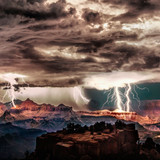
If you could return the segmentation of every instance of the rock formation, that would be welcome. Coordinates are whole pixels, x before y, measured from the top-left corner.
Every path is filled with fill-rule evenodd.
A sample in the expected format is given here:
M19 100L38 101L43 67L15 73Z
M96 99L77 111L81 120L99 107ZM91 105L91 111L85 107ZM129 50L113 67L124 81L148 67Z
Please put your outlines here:
M121 154L126 153L129 155L136 154L138 153L138 147L137 143L138 139L138 133L136 129L135 131L135 125L133 124L127 124L123 129L119 129L114 126L112 132L108 129L106 127L103 131L99 132L93 132L93 133L89 130L87 130L83 133L67 133L66 135L65 131L61 131L54 133L49 133L41 136L37 138L36 148L35 155L33 156L39 160L43 160L47 158L50 160L51 159L63 160L72 159L84 159L84 157L87 157L91 159L103 159L103 157L107 157L113 155L117 155Z

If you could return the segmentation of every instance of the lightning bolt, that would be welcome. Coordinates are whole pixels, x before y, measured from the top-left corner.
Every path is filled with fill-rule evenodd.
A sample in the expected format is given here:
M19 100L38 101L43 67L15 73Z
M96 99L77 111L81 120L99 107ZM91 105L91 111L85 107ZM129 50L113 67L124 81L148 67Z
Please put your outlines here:
M147 90L149 93L149 89L146 87L140 88L142 87L137 87L139 86L135 84L135 86L133 88L134 92L134 93L132 91L131 94L132 92L133 97L138 103L138 109L141 110L140 107L140 103L141 105L140 100L140 99L136 90L136 88L140 90ZM135 97L134 94L135 92L135 96L136 95Z
M106 103L107 105L107 103L115 101L116 103L116 107L117 105L118 112L124 112L122 111L130 112L132 109L130 95L132 95L133 99L137 101L138 103L138 107L140 111L140 99L136 90L136 88L140 90L147 90L149 93L149 89L145 87L143 88L140 87L135 84L134 84L132 88L131 83L125 83L126 87L124 88L126 88L124 93L121 92L119 88L121 87L116 86L113 88L111 88L105 91L104 93L107 93L108 92L107 98L105 102L102 106L102 110L104 107ZM125 100L125 104L123 103Z
M89 103L90 100L89 99L85 97L84 92L84 90L83 92L81 87L74 87L74 98L77 104L78 104L79 99L80 99L84 100L82 101L86 103L85 104Z
M124 105L122 101L124 97L120 90L118 89L121 88L117 86L113 88L108 89L110 90L105 91L105 93L108 92L107 99L103 105L102 106L102 110L107 102L108 104L110 100L110 102L115 102L118 110L118 112L122 112L123 111L123 107Z
M16 97L15 94L15 85L18 85L18 81L17 83L16 78L21 78L23 82L25 80L23 78L27 77L26 76L18 74L10 73L6 73L8 74L4 74L0 76L2 79L8 82L10 89L9 87L9 92L7 88L7 90L5 94L6 95L4 95L2 100L4 100L4 99L7 95L11 98L11 102L14 107L16 108L15 102L14 101Z
M128 88L126 94L127 101L126 104L127 110L125 111L129 112L130 110L131 105L130 107L130 105L131 101L129 95L131 90L131 86L128 82Z
M15 96L14 91L15 93L14 88L12 83L10 84L11 88L10 90L11 100L13 105L16 109L15 101L14 103Z
M102 104L102 108L104 108L105 104L109 102L110 99L110 103L111 102L115 101L116 103L117 108L119 112L121 112L125 111L130 112L131 106L130 93L132 93L131 88L132 90L131 85L129 82L127 85L126 83L127 88L124 94L118 89L121 88L117 86L112 89L110 88L109 90L105 91L105 93L108 92L107 99L103 105ZM126 102L124 105L123 101L126 100ZM112 91L113 89L113 93Z
M112 93L112 88L111 88L108 90L104 91L104 94L108 92L107 98L103 105L102 106L102 110L105 106L105 104L109 103L109 102L111 98L111 102L115 101L116 99L114 98L116 98L114 93Z
M147 90L149 93L149 89L146 87L140 88L142 87L138 87L138 85L136 85L134 86L140 90Z
M139 72L121 72L117 71L119 72L105 73L91 74L83 80L84 86L88 88L95 88L95 89L103 91L106 90L108 90L103 93L109 92L107 95L106 101L105 102L102 106L101 108L102 108L107 105L105 104L110 101L110 102L114 101L116 103L115 105L117 108L117 110L122 111L130 112L132 108L131 97L139 103L138 104L138 108L140 105L140 99L136 90L137 89L143 90L148 88L144 87L143 89L136 85L138 83L142 84L141 83L146 80L150 80L156 78L156 75L149 75ZM134 84L133 86L131 85Z
M119 91L119 87L115 87L116 98L118 99L116 99L117 105L117 106L120 112L123 111L122 106L122 102L121 95Z

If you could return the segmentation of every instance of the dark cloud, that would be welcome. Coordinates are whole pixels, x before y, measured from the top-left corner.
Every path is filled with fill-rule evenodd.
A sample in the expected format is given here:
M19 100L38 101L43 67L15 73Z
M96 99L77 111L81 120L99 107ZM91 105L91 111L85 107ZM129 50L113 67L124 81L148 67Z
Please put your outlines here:
M36 51L31 47L33 46L29 46L25 49L20 51L22 52L20 53L22 53L24 58L26 59L37 60L38 62L38 60L43 58L43 56L42 56Z
M48 9L46 9L44 5L40 3L45 2L40 0L39 1L31 0L27 1L23 0L17 0L19 1L13 0L9 0L9 2L1 1L0 4L1 15L3 12L6 16L9 15L18 16L16 15L23 16L28 18L32 18L36 20L37 20L56 19L62 17L66 17L66 16L74 13L73 8L70 9L69 12L66 12L64 9L66 3L64 2L66 1L59 1L50 5ZM37 2L41 4L39 5L34 3Z
M106 3L114 5L115 7L124 6L125 6L128 11L125 13L121 13L123 14L113 17L112 21L113 20L120 20L122 22L129 23L127 22L133 23L131 22L136 21L137 18L141 15L146 15L144 14L151 15L150 13L154 14L152 13L154 12L160 8L159 5L158 1L154 0L112 0L114 1L110 0L102 0L102 2L108 4Z
M158 19L160 13L158 11L159 5L157 0L105 0L92 0L77 4L62 0L45 5L45 0L12 0L4 1L0 0L0 33L1 31L0 38L1 38L0 49L1 60L0 69L2 73L9 72L24 74L30 76L28 83L33 86L74 86L82 83L81 80L86 76L92 72L108 72L120 70L125 71L144 71L148 70L159 69L159 40L160 31L157 27ZM155 11L157 17L155 17ZM156 25L154 29L154 24Z
M109 3L117 5L121 6L119 5L124 5L134 8L138 10L149 9L155 9L156 6L154 2L153 4L151 0L102 0L103 3Z
M27 0L27 2L32 4L37 3L41 3L45 1L46 0Z
M139 12L135 12L134 10L130 11L127 11L129 12L120 15L113 18L111 19L115 21L115 20L119 20L123 23L128 22L134 22L132 21L136 20L140 13Z
M9 37L10 38L6 41L10 42L14 42L22 38L22 36L20 35L16 35Z
M153 56L150 55L148 56L146 56L145 59L145 63L144 67L147 68L159 68L160 66L160 57L159 56L155 56L151 55Z
M36 31L49 30L57 28L56 27L56 25L49 25L43 24L39 24L37 25L33 25L28 27L29 30Z
M84 9L84 11L82 15L82 16L87 23L101 23L101 17L99 13L95 11L86 9Z

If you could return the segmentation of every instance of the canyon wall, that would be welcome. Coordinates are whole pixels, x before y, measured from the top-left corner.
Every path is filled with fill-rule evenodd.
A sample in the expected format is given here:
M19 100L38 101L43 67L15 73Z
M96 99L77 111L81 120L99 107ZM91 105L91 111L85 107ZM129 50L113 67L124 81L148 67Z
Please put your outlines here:
M73 159L83 159L83 157L87 157L93 159L101 159L102 157L106 157L112 155L116 155L125 153L130 154L137 154L138 152L138 147L137 143L138 139L138 133L136 129L135 131L135 125L133 124L128 124L130 125L126 125L126 127L122 129L118 129L114 128L113 132L107 132L107 129L102 132L96 132L92 133L88 131L82 134L76 133L69 134L65 134L61 131L56 133L51 133L43 135L37 138L37 142L36 146L35 155L38 160L44 160L47 158L48 160L53 159L62 160L62 159L66 160Z

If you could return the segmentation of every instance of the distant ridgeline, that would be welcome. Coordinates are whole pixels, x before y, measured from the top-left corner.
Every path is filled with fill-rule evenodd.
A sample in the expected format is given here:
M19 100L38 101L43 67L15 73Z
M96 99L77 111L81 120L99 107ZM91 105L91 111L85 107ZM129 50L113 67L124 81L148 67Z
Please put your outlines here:
M36 148L35 152L30 155L27 155L26 160L85 160L142 160L148 160L152 159L159 160L160 158L160 145L154 143L152 139L148 137L144 144L140 144L139 141L138 131L135 128L135 124L126 124L121 121L116 121L115 125L107 124L104 122L98 122L93 125L89 127L86 126L76 125L72 123L68 124L66 128L61 131L57 131L56 133L51 133L45 134L37 138L36 143Z

